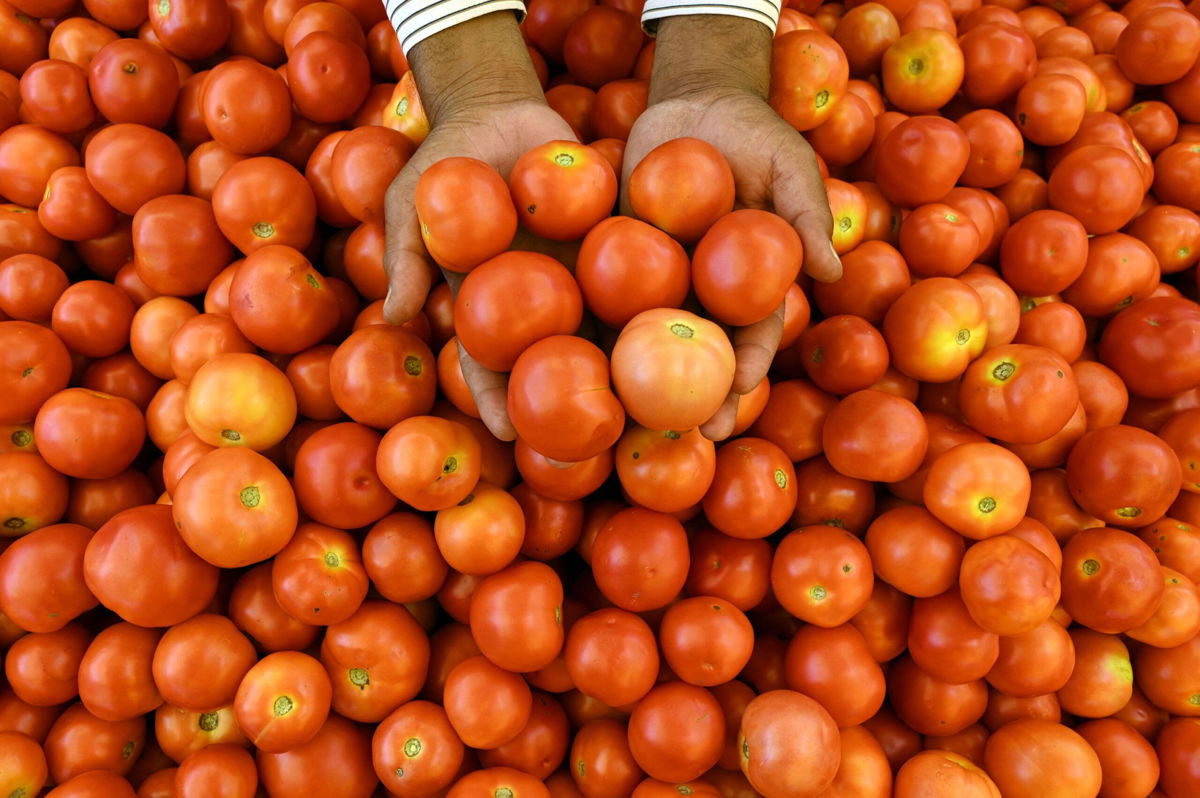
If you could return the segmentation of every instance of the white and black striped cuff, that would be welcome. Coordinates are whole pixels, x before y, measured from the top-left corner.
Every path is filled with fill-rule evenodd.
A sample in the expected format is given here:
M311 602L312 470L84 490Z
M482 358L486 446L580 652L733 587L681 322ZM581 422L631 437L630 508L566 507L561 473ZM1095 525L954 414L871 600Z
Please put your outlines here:
M782 0L646 0L642 17L642 24L651 33L659 20L672 16L709 14L714 15L734 16L758 21L765 25L774 33L780 16Z
M523 18L526 9L522 0L383 0L390 21L397 34L402 50L406 56L415 44L435 34L472 19L500 11L515 11L518 15L518 19Z

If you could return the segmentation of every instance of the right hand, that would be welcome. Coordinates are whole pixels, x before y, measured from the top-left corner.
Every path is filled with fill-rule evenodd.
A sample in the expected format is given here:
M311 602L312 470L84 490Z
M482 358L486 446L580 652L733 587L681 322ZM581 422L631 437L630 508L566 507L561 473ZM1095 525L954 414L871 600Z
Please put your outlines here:
M432 283L431 259L422 241L414 201L417 182L423 171L444 158L472 157L494 166L506 180L517 160L529 150L552 140L578 140L565 120L542 100L527 100L475 104L437 120L431 132L388 188L385 207L385 245L384 268L390 282L383 312L388 323L402 324L422 310ZM507 412L507 375L488 370L473 360L460 344L459 357L464 379L473 394L482 421L498 440L514 440L517 436ZM456 293L464 275L443 271L451 290Z

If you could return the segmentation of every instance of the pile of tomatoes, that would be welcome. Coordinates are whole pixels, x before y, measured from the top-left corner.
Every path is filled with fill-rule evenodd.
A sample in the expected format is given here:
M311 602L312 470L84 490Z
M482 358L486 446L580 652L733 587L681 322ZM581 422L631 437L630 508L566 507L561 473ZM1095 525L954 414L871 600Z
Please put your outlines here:
M887 798L1194 798L1200 794L1200 388L1200 1L900 0L786 3L774 47L771 105L812 143L824 176L844 278L818 284L799 274L805 248L790 224L765 210L736 210L730 165L707 143L681 138L656 149L632 172L627 199L636 217L613 217L625 139L644 106L655 45L640 32L638 0L531 0L523 29L549 101L584 142L551 142L524 155L509 176L463 157L427 169L414 198L427 251L462 287L438 282L414 320L384 324L383 211L386 188L430 130L420 98L379 0L0 0L0 291L0 796L71 798L549 798ZM739 385L732 330L768 320L783 304L782 341L768 380ZM490 434L464 378L459 353L507 377L514 444ZM699 431L729 400L738 395L732 437L715 444ZM508 251L521 230L542 240L536 251Z

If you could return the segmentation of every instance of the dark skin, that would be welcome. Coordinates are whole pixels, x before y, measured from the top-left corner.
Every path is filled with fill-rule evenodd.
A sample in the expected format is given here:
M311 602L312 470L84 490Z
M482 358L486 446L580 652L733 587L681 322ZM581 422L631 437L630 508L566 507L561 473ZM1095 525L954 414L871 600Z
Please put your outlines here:
M831 245L832 222L815 157L807 142L765 102L770 78L771 32L759 22L726 16L698 15L667 18L660 23L648 107L634 126L626 145L622 186L641 159L660 144L685 135L705 140L724 154L734 173L738 207L771 209L794 225L805 247L804 271L816 280L833 281L841 277L841 265ZM384 316L393 323L402 323L419 312L431 285L430 261L421 240L412 199L418 177L427 167L446 157L469 156L492 164L505 178L523 152L548 141L576 139L569 125L547 105L513 14L503 11L467 22L418 43L408 55L431 123L431 133L390 187L387 198L385 267L390 281ZM764 321L731 332L738 361L733 392L717 414L700 428L707 437L721 441L733 431L738 397L754 388L766 374L779 343L783 322L783 308ZM507 414L507 375L485 370L460 348L461 367L485 423L497 438L510 441L516 436ZM545 242L517 242L515 247L549 251ZM462 275L446 273L452 289L456 289ZM626 199L621 212L629 213Z

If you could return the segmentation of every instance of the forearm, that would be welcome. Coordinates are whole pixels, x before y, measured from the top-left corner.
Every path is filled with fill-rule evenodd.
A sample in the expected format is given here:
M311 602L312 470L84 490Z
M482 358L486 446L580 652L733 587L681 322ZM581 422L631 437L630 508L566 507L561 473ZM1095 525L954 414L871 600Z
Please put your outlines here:
M532 100L545 100L514 13L510 11L500 11L462 22L417 42L410 51L408 57L427 115L434 126L457 113L484 106Z
M751 93L765 99L769 88L772 38L772 30L757 20L725 15L705 14L668 17L659 21L653 70L648 101L653 104L669 99L725 92Z

